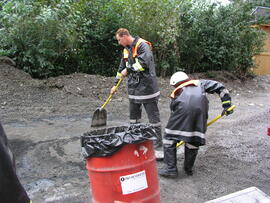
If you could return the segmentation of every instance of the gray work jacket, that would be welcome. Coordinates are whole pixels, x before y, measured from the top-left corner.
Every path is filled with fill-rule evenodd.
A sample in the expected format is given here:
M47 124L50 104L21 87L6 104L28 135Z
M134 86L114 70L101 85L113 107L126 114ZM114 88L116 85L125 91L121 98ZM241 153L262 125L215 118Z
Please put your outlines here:
M183 141L187 143L196 143L199 145L205 145L205 134L207 129L208 109L209 108L208 104L209 102L206 96L206 92L211 94L215 93L219 94L222 101L231 99L230 96L224 86L219 82L211 80L195 80L194 83L184 87L180 89L175 93L175 97L171 101L170 107L171 111L171 114L165 129L165 133L164 137L165 141L168 140Z
M137 51L138 55L136 57L141 65L144 69L144 71L136 72L138 71L134 71L130 68L135 63L135 59L133 56L133 52L139 38L140 37L136 37L132 45L124 48L129 52L127 60L124 57L124 53L121 60L118 72L120 72L127 67L128 73L128 95L131 102L138 103L144 103L151 102L158 99L160 94L159 88L158 86L156 74L153 54L151 48L148 43L142 42L139 45Z

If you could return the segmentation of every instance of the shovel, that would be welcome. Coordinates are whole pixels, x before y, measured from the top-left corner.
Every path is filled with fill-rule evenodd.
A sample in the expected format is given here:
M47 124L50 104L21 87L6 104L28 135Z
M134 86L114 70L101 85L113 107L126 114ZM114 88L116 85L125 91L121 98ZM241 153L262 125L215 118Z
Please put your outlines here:
M226 114L221 114L219 115L209 122L208 121L207 126L209 126L225 115ZM176 147L178 147L184 144L184 141L181 141L177 143ZM228 111L232 111L236 106L234 105L232 106L228 109Z
M104 109L105 107L111 99L113 95L114 94L110 94L110 95L103 105L100 108L96 109L93 115L92 120L91 127L93 127L106 126L107 118L107 111ZM116 89L114 90L117 90L119 86L123 79L122 77L118 82L116 86Z

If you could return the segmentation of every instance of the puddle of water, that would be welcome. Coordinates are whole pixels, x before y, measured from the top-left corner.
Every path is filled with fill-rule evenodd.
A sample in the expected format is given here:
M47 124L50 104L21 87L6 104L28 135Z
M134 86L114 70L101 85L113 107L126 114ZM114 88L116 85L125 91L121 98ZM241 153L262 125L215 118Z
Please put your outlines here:
M50 187L54 186L54 182L50 180L46 179L40 179L40 180L33 182L24 186L30 198L33 198L35 193L43 191L47 191L49 188Z

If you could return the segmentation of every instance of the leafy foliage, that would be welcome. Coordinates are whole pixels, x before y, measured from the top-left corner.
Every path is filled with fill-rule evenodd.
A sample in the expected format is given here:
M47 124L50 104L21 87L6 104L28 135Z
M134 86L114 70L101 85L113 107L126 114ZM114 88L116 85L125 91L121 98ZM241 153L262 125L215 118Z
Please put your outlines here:
M254 65L253 62L252 57L260 52L263 45L263 32L251 27L251 23L252 17L250 13L251 8L249 4L243 4L236 6L233 4L226 6L222 6L218 7L214 4L211 5L201 4L186 12L181 15L181 26L183 31L178 40L180 47L181 58L180 63L180 67L190 72L203 72L211 70L226 70L241 73L245 73L248 69Z
M154 51L156 55L158 72L162 74L166 76L167 70L175 68L173 64L177 64L176 45L176 39L180 33L179 28L179 16L180 8L184 1L176 0L171 1L165 0L147 0L149 1L141 0L117 0L117 4L123 5L124 8L122 14L124 19L128 22L125 26L129 28L134 34L139 36L152 42L154 47Z
M72 8L70 5L63 3L58 4L53 7L49 5L48 6L40 3L32 3L26 4L22 1L13 2L9 1L4 7L3 11L1 13L1 22L4 28L2 29L0 33L2 41L2 49L8 50L10 55L14 57L19 65L21 67L35 77L44 77L53 76L69 72L68 69L78 60L74 60L73 52L76 48L76 34L74 31L75 24L74 23L74 15L70 15L72 12Z
M251 2L245 2L238 0L227 6L222 6L199 1L183 0L97 0L93 1L81 0L56 0L52 1L46 0L6 0L0 2L0 55L7 55L15 59L18 65L34 77L41 78L76 72L107 75L114 75L117 69L122 49L114 38L115 31L120 27L128 28L133 35L138 35L153 43L158 73L163 76L169 75L177 70L184 70L188 72L199 72L213 70L227 70L244 74L253 65L252 56L260 52L263 42L263 35L261 31L250 27L250 21L253 20L250 14L255 1Z

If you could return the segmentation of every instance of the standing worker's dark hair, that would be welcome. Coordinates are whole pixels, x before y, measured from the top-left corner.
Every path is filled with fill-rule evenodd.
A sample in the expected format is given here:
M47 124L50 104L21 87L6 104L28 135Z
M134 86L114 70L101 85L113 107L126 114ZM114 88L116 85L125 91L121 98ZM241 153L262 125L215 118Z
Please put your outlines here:
M119 28L116 32L115 36L116 35L119 35L117 36L122 37L124 35L130 36L130 34L128 30L124 28Z

